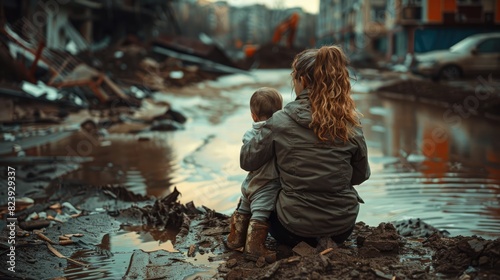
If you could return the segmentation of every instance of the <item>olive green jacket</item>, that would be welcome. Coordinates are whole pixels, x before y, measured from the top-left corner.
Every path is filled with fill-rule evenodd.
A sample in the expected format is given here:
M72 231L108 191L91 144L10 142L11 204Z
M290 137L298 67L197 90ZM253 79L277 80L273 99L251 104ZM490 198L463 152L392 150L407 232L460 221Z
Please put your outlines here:
M285 106L283 110L276 112L266 123L254 138L242 146L240 154L240 165L244 170L251 171L258 169L275 155L282 188L277 201L276 210L281 223L291 232L304 237L311 237L330 236L344 233L354 225L359 211L359 203L363 202L353 186L360 184L369 178L370 172L367 155L367 148L361 128L357 127L355 131L355 136L345 143L339 141L332 145L321 142L309 126L311 119L310 103L307 91L303 91L296 99Z

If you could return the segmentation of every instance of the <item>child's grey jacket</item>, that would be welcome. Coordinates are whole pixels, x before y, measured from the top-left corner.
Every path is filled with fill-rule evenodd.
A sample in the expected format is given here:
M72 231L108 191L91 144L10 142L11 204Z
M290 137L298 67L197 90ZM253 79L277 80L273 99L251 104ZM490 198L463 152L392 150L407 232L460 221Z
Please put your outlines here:
M251 196L256 192L262 188L270 184L279 185L279 174L276 165L276 161L275 157L273 157L256 170L249 172L246 178L243 182L241 188L243 196L250 200L252 200ZM244 134L243 139L243 143L245 144L251 140L259 131L264 125L266 121L262 121L253 123L253 128L249 130ZM276 202L272 201L273 205Z

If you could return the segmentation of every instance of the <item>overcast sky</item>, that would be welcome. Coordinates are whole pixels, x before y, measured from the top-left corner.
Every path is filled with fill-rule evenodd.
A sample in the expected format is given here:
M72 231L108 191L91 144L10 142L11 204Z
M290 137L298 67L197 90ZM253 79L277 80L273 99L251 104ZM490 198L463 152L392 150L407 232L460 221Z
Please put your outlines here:
M286 8L298 7L302 7L306 12L313 13L318 13L319 7L319 0L224 0L233 6L243 6L250 5L258 3L267 5L270 8L276 8L284 6ZM218 0L211 0L210 1L215 2Z

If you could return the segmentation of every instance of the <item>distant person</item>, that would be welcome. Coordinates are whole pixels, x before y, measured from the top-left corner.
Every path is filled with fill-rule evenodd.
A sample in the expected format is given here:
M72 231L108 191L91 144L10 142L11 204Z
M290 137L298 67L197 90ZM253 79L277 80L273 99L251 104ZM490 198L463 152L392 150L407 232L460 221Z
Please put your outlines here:
M285 106L283 110L276 112L260 129L258 134L242 146L240 154L240 164L243 169L249 171L257 170L275 158L280 177L281 187L274 212L270 215L270 234L280 243L294 246L303 241L313 246L317 246L320 239L330 238L337 243L343 243L353 231L359 210L359 203L363 203L354 187L368 179L370 175L366 143L361 128L360 117L355 108L355 104L350 95L351 89L346 56L339 46L325 46L318 49L308 49L298 54L294 59L291 73L296 99Z
M258 168L249 172L241 187L242 195L238 206L231 218L231 228L226 245L231 249L235 249L245 246L244 251L246 258L254 261L263 256L269 262L273 262L276 257L275 252L269 251L265 246L269 226L268 221L270 215L274 210L277 195L280 189L279 175L276 166L275 160L272 156ZM258 89L252 96L250 100L250 108L253 121L253 128L247 131L243 137L243 143L246 143L256 135L270 117L276 112L282 109L283 101L281 94L273 88L264 87Z

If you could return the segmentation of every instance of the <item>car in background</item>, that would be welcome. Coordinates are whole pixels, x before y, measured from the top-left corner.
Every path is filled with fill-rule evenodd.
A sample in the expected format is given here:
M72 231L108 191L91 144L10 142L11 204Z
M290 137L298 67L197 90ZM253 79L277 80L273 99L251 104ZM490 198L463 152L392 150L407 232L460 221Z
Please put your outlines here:
M410 69L413 73L429 77L435 80L443 79L450 80L454 80L465 77L491 74L495 77L500 76L500 33L482 33L470 36L458 42L447 50L440 50L432 51L415 55L411 64Z

